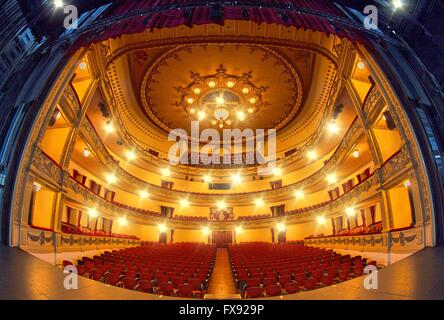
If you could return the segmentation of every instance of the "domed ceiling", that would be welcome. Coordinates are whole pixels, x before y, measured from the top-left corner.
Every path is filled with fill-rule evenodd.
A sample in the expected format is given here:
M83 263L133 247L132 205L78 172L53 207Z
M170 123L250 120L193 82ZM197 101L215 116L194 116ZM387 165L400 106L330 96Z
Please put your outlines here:
M136 90L139 94L140 107L147 118L166 132L178 128L184 129L189 133L191 121L200 119L200 129L213 128L265 129L274 128L278 130L286 126L301 110L304 97L304 88L310 83L311 71L314 55L306 52L303 64L293 65L281 54L264 46L232 44L206 44L204 45L185 45L166 50L152 60L148 58L150 54L149 50L138 50L129 55L130 68Z
M338 52L341 42L339 38L306 30L291 28L276 28L272 25L258 26L249 22L237 22L223 26L185 28L181 27L166 31L156 31L124 36L99 44L96 50L103 54L103 66L106 73L105 87L112 117L118 129L120 139L109 145L117 148L118 145L135 146L142 152L149 149L165 156L173 142L168 140L168 134L173 129L183 129L189 134L192 120L199 120L200 133L206 128L225 129L267 129L272 128L277 130L277 152L285 152L319 140L321 136L315 134L331 104L332 91L337 80ZM236 33L232 36L220 36L227 32ZM96 118L98 126L102 120Z

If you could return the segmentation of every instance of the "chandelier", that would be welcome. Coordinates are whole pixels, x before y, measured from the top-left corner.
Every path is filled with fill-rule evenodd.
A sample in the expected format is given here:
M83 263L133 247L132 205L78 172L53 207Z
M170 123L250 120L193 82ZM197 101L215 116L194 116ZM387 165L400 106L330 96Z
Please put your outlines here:
M244 121L250 116L255 115L257 111L268 104L262 100L262 95L268 88L264 86L258 87L251 82L252 76L252 71L244 73L240 76L228 74L225 66L221 64L216 70L215 74L202 76L198 73L191 71L191 76L192 82L186 87L174 87L181 95L181 100L175 104L184 109L189 116L201 122L206 121L212 125L220 128Z

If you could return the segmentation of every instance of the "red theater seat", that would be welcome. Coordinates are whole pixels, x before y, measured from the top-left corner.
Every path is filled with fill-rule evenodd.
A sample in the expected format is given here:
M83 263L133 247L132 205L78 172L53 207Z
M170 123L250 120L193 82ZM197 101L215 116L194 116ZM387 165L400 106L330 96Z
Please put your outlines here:
M127 289L134 289L134 286L135 288L137 282L135 278L125 277L123 280L123 287Z
M186 297L191 298L194 296L193 292L193 288L189 285L185 284L181 284L178 286L178 290L177 292L178 296L182 297Z
M260 286L261 282L262 281L258 278L250 278L252 279L247 279L246 283L247 287L256 287Z
M316 288L316 280L312 278L308 279L306 279L303 281L303 285L306 290L312 290Z
M287 276L280 276L279 279L279 283L281 286L285 286L288 283L292 281L291 278L291 276L289 275Z
M270 285L265 287L265 294L268 296L274 296L281 295L281 287L279 285L273 284L275 285Z
M153 286L151 282L152 281L144 280L139 280L137 290L140 291L147 292L151 293L153 290Z
M299 291L299 286L297 282L293 281L291 281L284 286L285 292L289 294L296 293Z
M263 281L263 285L265 286L269 286L277 284L276 283L276 279L274 278L265 278Z
M106 283L108 283L110 285L118 286L120 283L120 277L115 275L114 275L111 274L106 276Z
M253 287L247 288L247 289L244 296L246 298L255 298L262 297L262 290L261 288L257 286L258 287Z
M159 282L158 293L159 293L163 295L172 295L174 291L174 288L172 284L167 282L161 282L160 284Z

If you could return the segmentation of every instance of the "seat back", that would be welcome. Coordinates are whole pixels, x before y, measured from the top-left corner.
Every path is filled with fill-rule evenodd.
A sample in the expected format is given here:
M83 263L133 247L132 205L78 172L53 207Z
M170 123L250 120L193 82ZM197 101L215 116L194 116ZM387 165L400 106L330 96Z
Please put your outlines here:
M245 298L254 298L261 297L262 295L262 289L259 287L250 287L249 289L248 287L245 293Z

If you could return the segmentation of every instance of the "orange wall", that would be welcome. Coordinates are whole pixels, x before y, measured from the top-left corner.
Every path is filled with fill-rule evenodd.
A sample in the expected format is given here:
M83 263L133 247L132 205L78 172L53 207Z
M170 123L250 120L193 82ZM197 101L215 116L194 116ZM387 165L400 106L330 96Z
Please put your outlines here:
M146 241L159 241L159 232L157 227L153 226L129 223L125 226L121 226L118 221L114 221L112 227L112 232L122 234L133 235L138 236L141 240Z
M385 161L402 147L402 140L400 135L398 131L394 130L378 129L374 129L373 131L377 141L378 145L383 161Z
M411 209L407 190L404 186L400 186L389 190L389 194L392 213L393 223L393 228L401 228L409 226L412 222L411 215Z
M271 228L264 228L260 229L245 229L240 233L236 234L236 241L237 243L244 242L263 241L267 242L271 242L272 241Z
M208 235L202 234L204 233L200 230L194 230L178 229L174 229L173 240L174 243L179 242L201 242L208 243Z
M315 221L301 224L293 225L287 225L286 239L287 241L296 240L302 240L310 235L314 235L323 234L326 236L332 234L332 226L331 221L328 217L324 225L320 225Z
M60 163L61 158L64 147L65 142L70 132L70 128L50 128L46 130L46 131L40 145L40 148L54 160L58 163Z

